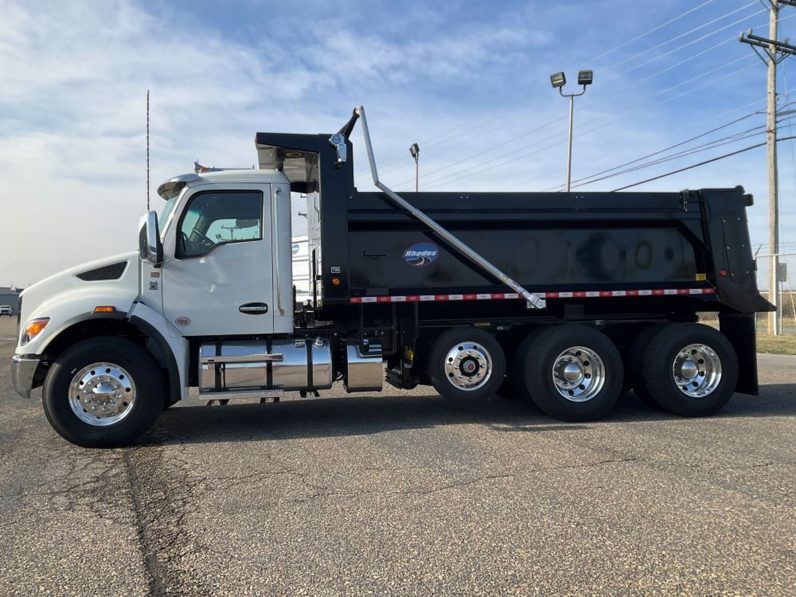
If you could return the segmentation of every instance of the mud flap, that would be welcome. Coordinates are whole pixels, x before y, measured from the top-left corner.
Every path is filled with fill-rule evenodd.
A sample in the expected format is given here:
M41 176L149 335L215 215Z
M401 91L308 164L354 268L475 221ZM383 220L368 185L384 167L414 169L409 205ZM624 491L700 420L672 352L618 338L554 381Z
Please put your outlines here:
M755 318L755 314L719 314L720 330L730 341L737 353L739 371L736 392L752 395L759 395L759 389L757 363Z

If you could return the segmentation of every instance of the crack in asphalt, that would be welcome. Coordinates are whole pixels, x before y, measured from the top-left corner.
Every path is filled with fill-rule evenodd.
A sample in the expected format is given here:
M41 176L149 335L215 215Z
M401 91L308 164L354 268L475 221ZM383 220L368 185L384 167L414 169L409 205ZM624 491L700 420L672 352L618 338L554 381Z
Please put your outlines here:
M199 480L209 486L220 483L227 489L247 484L263 482L278 477L294 477L311 493L307 496L284 501L290 503L306 503L314 500L328 498L354 498L369 495L411 495L424 496L447 491L459 489L487 481L520 478L546 472L600 467L613 464L623 464L635 462L675 467L702 468L709 471L726 470L744 470L777 466L793 466L793 462L767 462L742 465L715 466L705 467L699 465L680 463L667 463L659 461L653 461L637 456L629 456L618 458L610 458L587 463L532 468L516 472L489 474L471 478L462 479L440 485L399 490L378 489L353 491L335 491L327 484L321 484L309 481L305 472L287 467L277 470L256 471L243 475L203 475ZM361 471L387 472L386 469L375 469L371 467L363 467ZM327 471L327 477L334 477L337 473ZM262 455L272 459L270 455ZM422 467L410 467L416 469Z
M123 459L125 464L135 512L135 523L139 544L148 578L150 595L157 597L169 595L196 595L212 593L208 587L197 586L194 578L188 587L187 579L178 565L183 557L205 550L207 546L198 543L195 537L189 539L185 519L195 510L191 506L196 503L205 481L189 473L189 463L182 459L180 453L184 448L178 444L170 444L167 458L163 439L158 445L132 448L125 451Z
M779 462L773 461L740 465L713 466L685 463L674 463L636 457L630 457L623 459L611 459L582 464L528 469L519 473L511 473L488 475L423 490L408 490L403 492L375 491L369 493L397 494L401 493L422 495L473 484L483 480L489 480L520 477L541 472L592 467L608 464L639 461L658 465L715 471L745 470L777 466L788 467L796 465L794 462ZM95 497L96 491L81 491L85 490L96 490L100 480L109 477L118 467L114 465L105 469L94 478L59 489L47 490L25 490L21 488L13 492L0 493L0 499L12 499L22 497L64 497L68 499L67 507L74 508L81 500L75 499L74 494L78 492L86 493L85 497ZM188 485L189 489L208 482L223 482L226 488L239 486L266 480L280 476L294 476L300 478L306 486L315 489L325 489L329 487L308 483L301 471L294 469L253 472L245 475L195 476L196 481ZM140 490L140 483L134 479L135 469L127 451L123 458L125 469L131 485L135 482ZM362 467L361 472L394 472L393 469L384 469L369 467ZM408 467L413 470L425 470L425 467ZM98 516L103 517L102 511L94 511ZM328 495L342 495L335 493ZM179 520L185 517L180 515Z
M247 475L246 479L250 481L266 480L270 477L280 475L293 475L309 490L314 491L309 497L288 500L290 504L306 503L314 500L328 498L354 498L369 495L415 495L424 496L450 490L458 489L486 481L524 477L543 472L604 466L610 464L633 462L643 460L638 457L616 458L581 464L534 468L515 473L489 474L432 487L400 490L365 490L349 492L345 491L330 491L328 486L310 483L300 471L287 470L275 472L261 472ZM205 477L205 481L218 479L217 478Z
M154 542L151 529L145 510L142 496L140 479L132 461L133 450L124 451L123 460L128 478L133 505L138 543L144 560L144 565L148 578L149 593L154 596L159 597L166 594L160 564L154 549Z
M57 464L63 466L64 470L54 470L45 459L39 464L43 470L47 466L49 476L42 479L25 479L34 486L28 489L21 484L14 491L0 493L0 499L12 500L30 497L43 498L46 509L71 512L83 510L88 512L100 519L122 524L126 523L125 513L107 505L123 482L124 472L117 454L112 452L95 451L75 457L58 460Z

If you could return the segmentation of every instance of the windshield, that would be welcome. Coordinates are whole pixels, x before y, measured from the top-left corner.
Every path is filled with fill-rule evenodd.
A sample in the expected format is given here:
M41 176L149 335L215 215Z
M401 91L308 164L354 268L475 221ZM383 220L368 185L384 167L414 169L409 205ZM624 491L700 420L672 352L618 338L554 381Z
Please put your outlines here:
M179 194L174 196L167 200L158 218L158 226L162 234L165 226L178 201Z

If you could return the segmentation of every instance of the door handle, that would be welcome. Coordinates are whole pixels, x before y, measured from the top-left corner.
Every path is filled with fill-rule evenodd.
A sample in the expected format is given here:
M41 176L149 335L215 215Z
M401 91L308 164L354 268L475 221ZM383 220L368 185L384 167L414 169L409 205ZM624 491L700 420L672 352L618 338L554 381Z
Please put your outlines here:
M262 302L254 302L248 303L239 306L240 313L257 315L258 314L264 314L268 312L269 308L267 304Z

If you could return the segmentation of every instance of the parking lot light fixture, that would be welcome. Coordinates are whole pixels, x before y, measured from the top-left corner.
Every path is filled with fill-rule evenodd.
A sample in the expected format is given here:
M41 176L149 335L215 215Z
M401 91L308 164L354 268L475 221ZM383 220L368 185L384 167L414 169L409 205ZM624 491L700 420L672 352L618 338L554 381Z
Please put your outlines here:
M584 86L584 87L592 84L593 80L593 70L580 70L578 76L578 84Z
M566 83L566 77L564 72L559 72L551 75L550 78L553 88L558 89L563 88Z
M419 186L419 157L420 149L418 143L413 143L409 149L411 155L415 162L415 192L418 192Z
M578 74L578 84L582 86L582 90L577 93L564 94L563 88L566 83L566 77L564 72L553 73L550 77L551 83L554 89L558 89L561 96L569 99L570 106L569 115L569 134L568 143L567 174L566 191L571 192L571 178L572 156L573 137L574 115L574 98L583 95L586 91L586 87L593 83L593 70L581 70Z

